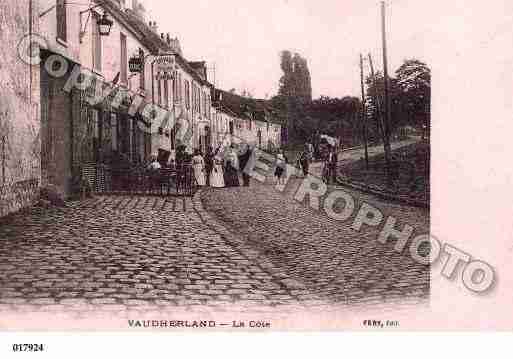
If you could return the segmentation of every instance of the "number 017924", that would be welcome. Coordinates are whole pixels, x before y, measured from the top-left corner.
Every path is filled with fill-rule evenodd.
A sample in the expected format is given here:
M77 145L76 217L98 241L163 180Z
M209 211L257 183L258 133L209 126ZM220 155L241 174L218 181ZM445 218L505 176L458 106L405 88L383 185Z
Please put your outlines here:
M44 351L44 345L42 344L13 344L12 348L14 352L40 352Z

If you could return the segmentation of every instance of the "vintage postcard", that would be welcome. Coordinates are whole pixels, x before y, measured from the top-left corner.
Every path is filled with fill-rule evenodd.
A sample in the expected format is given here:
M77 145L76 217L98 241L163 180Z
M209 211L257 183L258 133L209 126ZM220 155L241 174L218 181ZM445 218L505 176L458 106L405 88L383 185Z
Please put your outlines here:
M293 0L172 2L164 0L1 0L0 5L0 40L4 48L0 63L0 331L244 332L281 331L326 331L511 330L513 323L511 269L511 175L506 147L512 133L493 111L511 107L511 88L501 88L510 79L513 4L502 0L480 5L457 1L313 1ZM34 345L13 347L14 352L45 350ZM486 22L486 30L476 30L474 23ZM494 88L504 95L489 95Z

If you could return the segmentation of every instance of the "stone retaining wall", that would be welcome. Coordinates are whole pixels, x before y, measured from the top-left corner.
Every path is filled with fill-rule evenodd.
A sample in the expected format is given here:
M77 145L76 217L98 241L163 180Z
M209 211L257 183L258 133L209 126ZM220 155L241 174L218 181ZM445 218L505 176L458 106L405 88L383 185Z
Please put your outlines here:
M17 50L20 43L27 36L38 31L38 13L39 9L35 0L25 1L9 1L0 1L0 42L5 50L0 59L0 217L19 210L33 203L38 196L41 170L40 159L41 155L40 134L40 92L39 67L26 64L20 58Z

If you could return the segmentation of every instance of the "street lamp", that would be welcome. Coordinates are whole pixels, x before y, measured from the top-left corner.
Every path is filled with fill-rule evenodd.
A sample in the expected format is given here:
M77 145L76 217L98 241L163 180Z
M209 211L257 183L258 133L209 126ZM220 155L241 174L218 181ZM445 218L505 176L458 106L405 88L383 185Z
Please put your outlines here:
M99 1L96 5L92 6L87 9L83 11L79 12L80 18L80 27L79 40L81 44L83 39L85 35L86 31L85 27L87 26L92 10L96 8L104 5L105 1ZM109 36L112 27L114 23L108 16L105 9L102 16L97 20L97 24L99 27L99 32L100 36ZM54 4L44 11L39 14L39 19L43 17L58 6L58 4ZM82 15L86 13L90 13L84 25L82 23ZM85 5L87 4L68 2L67 1L66 5Z
M84 10L79 13L80 17L80 29L79 40L81 44L83 39L86 33L86 28L91 15L92 10L103 5L106 1L102 1L97 4L88 8L88 9ZM111 29L114 23L108 16L107 11L104 9L103 15L97 20L98 30L100 36L110 36ZM82 15L88 12L88 17L83 27L82 25Z
M104 12L103 16L99 19L98 19L97 23L99 28L99 34L102 36L109 36L110 34L111 29L114 23L111 19L109 19L107 12Z

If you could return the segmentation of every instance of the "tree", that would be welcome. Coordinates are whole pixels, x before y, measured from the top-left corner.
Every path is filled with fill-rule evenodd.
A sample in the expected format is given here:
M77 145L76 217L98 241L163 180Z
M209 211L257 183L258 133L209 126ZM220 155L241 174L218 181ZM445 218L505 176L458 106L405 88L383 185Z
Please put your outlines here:
M408 59L400 66L396 72L397 84L401 91L400 105L404 115L408 116L407 124L420 128L424 125L429 130L430 118L431 84L431 72L428 66L424 63L415 59Z
M281 67L283 74L280 80L279 95L287 97L290 96L295 96L294 87L295 87L294 83L293 68L292 55L290 51L286 50L281 52L280 56L281 58Z
M311 76L308 67L307 60L302 57L296 52L293 56L290 51L286 50L281 52L281 68L283 72L280 82L279 95L284 96L293 97L305 103L308 103L312 101L312 97Z
M415 127L420 129L425 125L429 130L430 116L430 99L431 95L430 82L430 70L426 64L414 59L406 60L395 72L396 78L389 78L390 99L392 116L390 126L390 134L397 133L398 129L407 126ZM383 74L378 71L373 80L370 76L366 79L367 89L367 116L372 119L375 124L374 128L379 135L380 129L380 118L383 118L384 90L384 85Z

